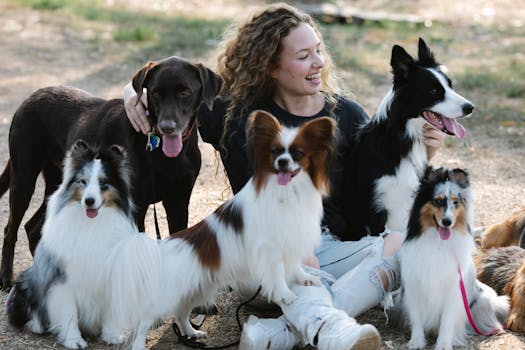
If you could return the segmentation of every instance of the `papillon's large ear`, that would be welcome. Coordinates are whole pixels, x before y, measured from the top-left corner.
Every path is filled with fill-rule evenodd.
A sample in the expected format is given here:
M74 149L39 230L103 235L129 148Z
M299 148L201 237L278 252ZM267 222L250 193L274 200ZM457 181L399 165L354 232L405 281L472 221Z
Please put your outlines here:
M132 81L132 85L137 94L137 104L141 98L143 93L143 89L146 85L151 72L154 68L158 66L158 62L149 61L133 76Z
M250 114L247 125L247 142L251 147L261 139L273 140L281 128L279 121L275 117L269 113L262 110L256 110Z
M297 142L304 147L304 151L308 154L309 163L307 170L314 185L323 195L327 195L330 190L329 175L329 169L337 153L338 133L337 125L334 119L329 117L321 117L308 122L301 126L296 137Z
M422 38L419 38L418 47L418 63L425 67L434 67L438 65L433 54L425 42Z
M394 45L392 49L391 59L390 63L393 71L394 77L394 83L403 81L403 80L407 79L410 72L414 66L415 62L413 58L407 53L405 49L398 45Z
M299 133L304 135L305 139L311 144L322 144L322 147L330 146L335 144L337 140L338 134L338 130L337 125L334 119L329 117L321 117L308 122L303 125L300 129Z

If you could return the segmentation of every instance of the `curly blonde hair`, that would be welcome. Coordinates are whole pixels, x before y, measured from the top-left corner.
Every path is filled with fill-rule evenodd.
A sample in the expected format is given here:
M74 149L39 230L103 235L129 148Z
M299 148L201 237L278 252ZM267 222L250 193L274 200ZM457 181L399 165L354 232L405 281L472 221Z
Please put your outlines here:
M278 67L278 61L282 48L281 42L291 31L302 23L307 23L312 27L321 41L320 49L324 57L325 61L321 74L322 83L321 88L329 102L335 107L334 93L341 93L337 78L333 72L333 63L325 48L321 34L312 17L287 4L278 3L267 6L255 13L246 21L230 27L225 31L218 58L217 73L224 79L223 94L230 102L226 112L225 121L225 128L236 113L245 117L248 107L259 101L272 97L275 90L275 82L269 73Z

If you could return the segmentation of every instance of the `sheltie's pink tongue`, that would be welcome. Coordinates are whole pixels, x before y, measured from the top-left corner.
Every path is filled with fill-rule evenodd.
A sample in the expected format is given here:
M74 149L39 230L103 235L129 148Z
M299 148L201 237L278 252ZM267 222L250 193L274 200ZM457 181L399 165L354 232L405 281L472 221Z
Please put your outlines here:
M162 138L162 150L164 154L168 157L173 158L178 156L181 151L183 146L182 141L182 137L180 133L179 135L173 136L169 136L163 135Z
M466 132L464 127L454 119L444 117L442 120L443 124L445 128L449 133L454 135L462 140L465 136Z
M98 214L98 209L86 209L86 215L90 218L95 218Z
M450 237L451 236L451 232L450 228L446 227L442 227L440 226L438 230L439 232L440 238L443 240L448 240Z
M292 175L290 172L279 172L277 175L277 180L280 185L286 185L291 181Z

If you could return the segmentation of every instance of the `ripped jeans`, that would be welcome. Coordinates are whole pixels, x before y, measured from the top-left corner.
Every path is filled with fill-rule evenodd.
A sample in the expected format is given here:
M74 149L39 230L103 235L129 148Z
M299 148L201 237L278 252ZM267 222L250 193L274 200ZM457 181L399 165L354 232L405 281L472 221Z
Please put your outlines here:
M383 257L383 236L367 236L358 241L341 241L334 237L328 232L324 230L321 244L316 253L321 270L329 273L334 276L336 280L330 287L332 293L334 306L347 312L348 316L355 317L380 303L388 292L397 288L399 280L399 264L397 256Z
M324 230L321 244L316 253L321 269L305 268L311 273L319 276L323 282L320 286L310 286L292 285L291 288L298 298L290 304L282 307L283 314L280 318L294 334L300 344L305 345L315 345L322 329L324 324L333 325L339 322L342 326L356 323L353 318L380 303L389 292L397 288L399 279L399 263L396 256L383 257L383 250L384 240L383 236L367 236L358 241L341 241L334 237L328 232ZM334 326L334 330L339 329Z

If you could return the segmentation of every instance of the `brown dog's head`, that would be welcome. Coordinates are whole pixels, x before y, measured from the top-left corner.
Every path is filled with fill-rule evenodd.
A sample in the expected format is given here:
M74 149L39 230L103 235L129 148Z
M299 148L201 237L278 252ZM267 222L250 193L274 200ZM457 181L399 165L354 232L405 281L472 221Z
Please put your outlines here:
M174 157L178 156L183 146L183 140L191 133L197 112L201 104L205 103L210 109L222 86L222 79L212 71L201 64L194 64L182 58L174 56L155 62L149 62L136 73L132 80L132 84L140 99L144 88L147 89L148 110L151 124L162 137L162 150L167 157Z

